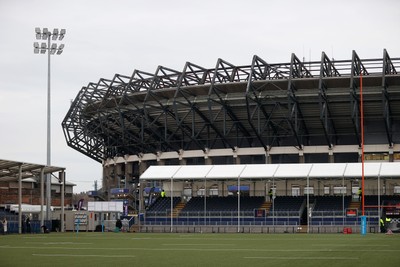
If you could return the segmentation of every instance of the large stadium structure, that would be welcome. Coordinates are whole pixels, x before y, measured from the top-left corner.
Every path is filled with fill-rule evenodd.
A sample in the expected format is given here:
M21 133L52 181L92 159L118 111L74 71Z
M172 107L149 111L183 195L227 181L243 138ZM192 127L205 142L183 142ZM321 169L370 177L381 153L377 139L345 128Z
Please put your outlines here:
M158 194L161 189L169 186L161 182L141 180L141 190L137 190L140 176L150 165L193 165L317 163L351 163L360 162L363 147L366 161L391 162L400 160L400 58L391 58L385 49L382 58L361 59L354 50L349 60L331 60L323 51L320 61L303 62L293 53L288 63L269 63L255 55L250 65L237 66L218 58L215 68L206 68L187 62L181 72L160 65L154 74L136 70L129 76L117 74L111 79L101 79L96 83L90 83L81 89L62 123L66 141L70 147L103 164L103 198L109 199L121 194L132 199L132 207L140 211L154 203L145 197ZM183 181L180 185L174 185L174 196L179 197L190 187L190 197L211 195L211 187L216 187L219 196L229 196L232 192L224 188L230 184L217 179L207 187ZM322 184L314 189L312 195L336 194L332 187L339 185L347 188L339 194L351 195L358 185L358 179L342 181L342 176L328 183L315 178L315 183ZM377 195L394 195L400 182L394 177L391 183L382 182L381 188L375 181L363 190L365 194ZM293 185L300 186L300 195L304 195L305 187L311 192L304 179L289 183L283 178L274 190L286 196L299 195L293 191ZM267 191L272 185L266 176L263 185L249 182L249 196L267 196ZM363 114L364 140L361 133L360 89L361 81L363 90ZM202 186L205 193L198 192ZM171 210L175 208L171 200Z

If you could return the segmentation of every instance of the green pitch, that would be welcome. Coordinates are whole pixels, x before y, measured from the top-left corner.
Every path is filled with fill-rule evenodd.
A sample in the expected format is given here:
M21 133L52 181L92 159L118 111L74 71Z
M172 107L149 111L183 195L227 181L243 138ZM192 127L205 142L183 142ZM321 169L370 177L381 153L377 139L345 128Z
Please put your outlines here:
M125 266L204 266L208 267L239 266L308 266L341 266L397 266L400 262L400 235L370 234L363 236L356 234L207 234L166 234L134 233L60 233L0 236L0 266L104 266L120 267Z

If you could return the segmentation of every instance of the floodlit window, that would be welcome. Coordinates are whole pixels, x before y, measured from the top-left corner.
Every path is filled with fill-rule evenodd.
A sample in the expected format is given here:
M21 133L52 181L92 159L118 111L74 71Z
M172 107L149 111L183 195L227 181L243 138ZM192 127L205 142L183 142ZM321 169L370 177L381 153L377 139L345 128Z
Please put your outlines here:
M364 159L368 161L388 161L389 159L389 154L387 153L369 153L364 155Z
M332 190L334 190L334 194L336 195L341 194L346 194L346 187L337 186Z
M400 186L394 186L394 194L400 194Z
M292 193L292 196L300 196L300 187L298 186L292 186L292 191L291 189Z
M200 188L199 190L198 188L197 195L200 196L205 196L205 189L204 188Z
M330 193L330 187L328 186L324 186L324 195L329 195Z
M304 190L304 195L309 195L307 194L312 195L314 194L314 188L312 187L305 187Z

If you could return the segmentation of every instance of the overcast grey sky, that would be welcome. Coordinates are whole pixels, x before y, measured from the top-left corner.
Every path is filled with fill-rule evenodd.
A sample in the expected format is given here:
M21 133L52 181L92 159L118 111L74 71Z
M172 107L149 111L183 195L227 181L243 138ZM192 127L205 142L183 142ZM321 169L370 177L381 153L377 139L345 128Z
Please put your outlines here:
M283 0L277 1L257 0L203 0L199 1L179 0L148 0L144 1L128 0L0 0L0 122L0 159L5 159L42 164L46 164L47 55L33 54L34 27L65 28L67 33L63 41L65 45L64 54L51 57L52 125L52 165L66 167L68 180L77 184L75 192L92 190L95 179L101 185L102 168L100 164L67 146L60 124L69 109L71 99L75 98L81 88L91 82L97 82L101 77L110 79L117 73L131 76L134 69L154 73L158 65L182 71L186 60L209 69L215 67L217 59L221 58L235 65L249 65L254 54L271 63L289 62L291 53L295 53L301 59L319 60L323 50L332 59L350 59L352 50L356 50L360 58L382 58L383 48L387 49L391 57L400 57L400 0L355 0L313 1Z

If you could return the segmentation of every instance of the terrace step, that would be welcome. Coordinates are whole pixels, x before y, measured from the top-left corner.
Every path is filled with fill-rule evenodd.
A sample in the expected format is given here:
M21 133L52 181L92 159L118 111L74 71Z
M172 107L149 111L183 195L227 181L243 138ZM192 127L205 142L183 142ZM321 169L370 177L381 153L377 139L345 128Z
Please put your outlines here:
M353 201L349 204L349 208L352 209L360 209L360 205L361 203L357 201Z
M268 211L271 209L272 203L270 202L264 202L260 207L260 209L264 209Z
M172 212L172 217L176 218L176 216L177 218L179 214L182 209L184 208L185 204L184 202L179 202L181 203L178 203L175 207Z

